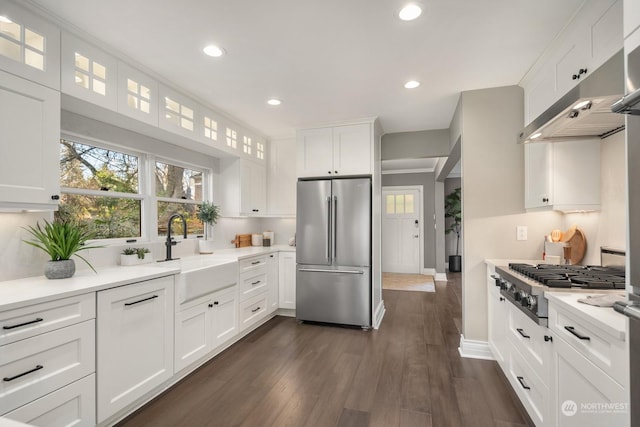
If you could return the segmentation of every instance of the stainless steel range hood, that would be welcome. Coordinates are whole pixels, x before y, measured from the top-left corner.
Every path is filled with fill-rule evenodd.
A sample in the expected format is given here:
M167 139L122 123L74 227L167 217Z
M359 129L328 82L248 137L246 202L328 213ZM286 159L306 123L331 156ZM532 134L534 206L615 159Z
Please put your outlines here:
M519 133L518 138L518 143L524 143L545 141L549 142L564 141L579 138L595 137L604 138L624 129L624 116L612 113L611 106L614 102L618 101L624 92L624 60L622 51L620 51L561 98Z

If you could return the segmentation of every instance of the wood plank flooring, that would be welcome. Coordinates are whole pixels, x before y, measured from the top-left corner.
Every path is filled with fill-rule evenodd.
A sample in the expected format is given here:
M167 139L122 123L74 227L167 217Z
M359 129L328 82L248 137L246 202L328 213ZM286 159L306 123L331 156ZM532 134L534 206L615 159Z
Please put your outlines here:
M496 362L461 358L458 353L461 317L461 291L459 274L450 274L449 282L436 282L436 293L383 291L387 312L379 330L373 331L296 323L292 318L277 317L243 339L119 424L123 427L202 426L334 426L435 427L448 426L533 426Z

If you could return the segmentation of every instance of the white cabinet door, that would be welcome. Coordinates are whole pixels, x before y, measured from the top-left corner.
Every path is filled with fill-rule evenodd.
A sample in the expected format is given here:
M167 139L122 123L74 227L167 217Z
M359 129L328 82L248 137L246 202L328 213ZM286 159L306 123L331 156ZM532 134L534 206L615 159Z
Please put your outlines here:
M550 106L556 101L556 80L555 68L551 64L547 64L538 73L535 80L524 87L525 91L525 126L528 125Z
M3 151L0 157L0 207L15 209L57 209L59 195L60 109L60 96L59 92L0 71L0 129L2 129Z
M371 156L373 146L372 141L371 128L371 124L356 124L358 125L341 126L333 128L333 173L339 175L350 175L371 174L372 161Z
M1 1L0 6L0 14L4 19L2 26L3 39L0 49L0 68L14 74L57 90L60 88L60 31L56 26L34 14L18 6L19 2Z
M268 313L271 313L278 309L279 303L278 262L279 255L277 253L273 253L268 256L267 261L267 283L269 295L268 304Z
M192 139L197 139L201 132L203 124L196 120L200 113L200 106L193 100L161 84L159 86L159 115L158 119L160 128L186 137Z
M279 215L294 216L296 212L296 165L294 161L296 150L296 141L293 137L292 139L274 140L270 141L269 146L267 181L268 189L267 210L270 215Z
M178 312L175 314L175 371L176 373L183 369L207 354L211 349L211 344L213 333L211 320L213 304L208 300L189 308Z
M531 143L524 146L525 156L525 208L527 209L543 207L551 204L552 168L552 147L550 143Z
M217 292L212 295L213 314L211 318L212 326L212 349L217 347L233 337L238 331L238 308L237 289L234 285L234 287Z
M158 126L158 113L159 91L158 84L154 79L122 62L118 61L118 68L117 93L118 103L117 108L119 113L154 126Z
M266 214L266 190L267 186L266 179L266 166L252 161L240 160L241 164L241 213L247 215L262 215Z
M504 371L508 370L506 365L508 358L509 344L507 340L507 321L509 313L509 302L501 295L492 278L488 278L488 285L489 289L488 296L488 335L490 348L496 360Z
M296 305L296 252L281 252L279 255L279 267L278 271L279 281L279 307L286 309L295 309Z
M624 14L624 35L625 39L640 27L640 0L624 0L624 6L623 4Z
M97 297L97 384L98 422L100 423L155 388L173 375L174 345L174 278L171 276L98 292Z
M299 177L333 176L333 163L334 159L333 152L333 132L332 128L321 128L317 129L309 129L297 131L297 171Z
M616 0L611 4L591 26L591 42L592 66L594 70L602 64L622 48L623 44L623 8L623 0Z

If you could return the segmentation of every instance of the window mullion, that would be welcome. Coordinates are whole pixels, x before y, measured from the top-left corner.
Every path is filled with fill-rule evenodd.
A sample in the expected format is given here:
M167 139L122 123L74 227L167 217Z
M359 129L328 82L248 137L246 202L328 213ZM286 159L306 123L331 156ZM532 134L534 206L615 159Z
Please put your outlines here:
M156 157L148 153L145 157L145 161L142 162L144 181L143 185L141 189L144 193L145 198L144 199L143 220L146 236L151 240L158 240L158 219L157 200L155 192L155 167Z

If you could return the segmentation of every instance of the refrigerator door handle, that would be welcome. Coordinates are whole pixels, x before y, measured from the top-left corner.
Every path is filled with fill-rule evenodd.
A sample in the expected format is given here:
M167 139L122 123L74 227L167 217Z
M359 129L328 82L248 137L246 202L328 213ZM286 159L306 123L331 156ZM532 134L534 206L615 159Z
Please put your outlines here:
M337 256L337 196L333 196L333 213L332 217L333 223L332 230L333 228L333 258L335 262L335 260Z
M321 269L303 268L299 268L298 271L303 272L315 272L330 273L351 274L364 274L364 270L339 270Z
M327 220L328 221L327 228L327 258L328 262L331 262L331 257L332 235L333 232L332 227L332 203L330 195L327 199L327 213L328 211Z

